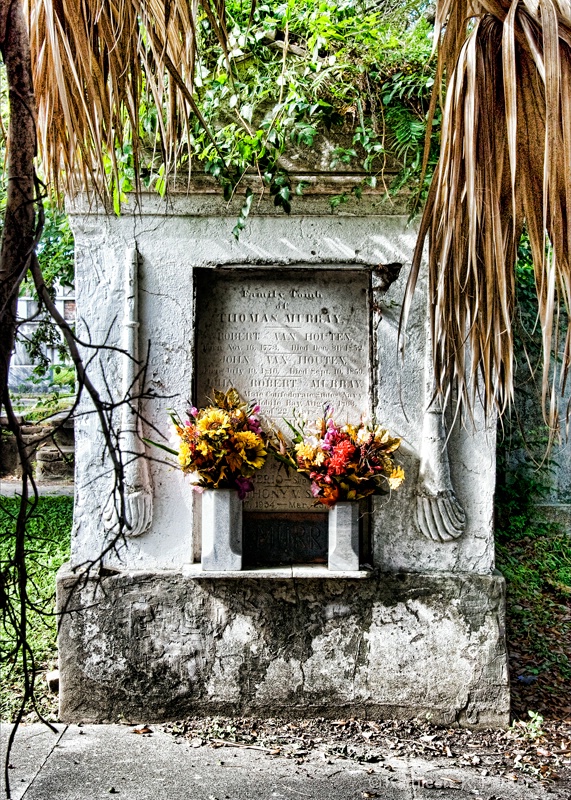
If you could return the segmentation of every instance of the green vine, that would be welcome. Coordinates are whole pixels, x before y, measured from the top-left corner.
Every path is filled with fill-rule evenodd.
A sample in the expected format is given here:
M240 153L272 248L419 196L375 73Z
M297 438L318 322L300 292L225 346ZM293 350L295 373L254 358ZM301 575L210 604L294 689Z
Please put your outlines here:
M419 187L426 114L435 74L430 61L432 26L423 14L425 6L420 2L380 6L358 0L294 0L258 4L252 16L249 4L231 0L227 4L229 29L228 58L223 52L205 16L199 20L200 56L196 66L195 95L201 112L210 129L208 134L196 120L187 141L180 141L181 169L198 160L205 172L218 180L227 202L237 194L246 198L234 231L237 236L244 227L252 202L247 176L258 176L263 192L268 192L276 206L289 213L295 196L303 193L305 186L291 175L284 155L319 148L324 134L339 142L331 152L327 169L342 169L355 176L355 186L347 191L358 197L366 186L376 187L380 179L389 193L405 188L426 192L431 171ZM163 194L169 189L154 136L159 110L149 101L143 100L141 129L151 157L142 175L145 185ZM114 193L116 212L126 192L133 186L132 156L128 149L116 155L120 164L120 184ZM431 165L435 162L438 128L436 124ZM333 209L347 198L342 195L332 198Z

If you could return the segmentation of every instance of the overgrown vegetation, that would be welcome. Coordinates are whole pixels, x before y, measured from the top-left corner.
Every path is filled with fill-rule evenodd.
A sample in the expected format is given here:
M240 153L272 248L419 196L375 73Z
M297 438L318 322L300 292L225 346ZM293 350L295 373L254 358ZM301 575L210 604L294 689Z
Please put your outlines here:
M276 204L289 214L295 194L303 194L304 181L293 182L283 155L299 149L308 153L329 132L336 145L327 149L326 164L316 163L316 169L338 169L358 173L352 191L358 198L366 185L375 187L380 179L390 191L418 189L425 123L435 73L430 62L432 26L424 15L424 4L416 2L381 6L357 0L312 0L258 3L252 16L248 5L234 0L226 4L229 32L226 56L206 14L202 13L198 28L200 45L195 84L195 100L210 130L206 131L198 119L178 140L179 164L184 170L193 159L221 183L226 199L245 189L245 203L234 233L239 236L252 203L252 189L241 184L248 172L258 176ZM156 153L141 174L145 183L163 194L168 189L157 139L159 124L156 105L149 99L143 103L141 117L147 153ZM133 150L128 143L118 155L120 185L114 195L115 210L134 185ZM333 208L347 199L347 193L332 197Z
M568 717L571 712L570 692L571 688L571 541L567 533L555 532L551 535L531 529L507 539L502 531L497 534L497 564L507 580L507 629L510 652L510 661L512 684L512 711L525 720L528 710L534 710L551 719Z
M21 404L21 398L14 397L14 407L17 413L22 413L26 421L30 423L43 421L63 412L69 412L75 401L75 395L71 393L64 393L55 392L34 398L35 401L32 406Z
M520 246L517 268L517 289L518 311L514 328L517 377L515 403L501 421L497 451L496 538L497 565L507 580L508 628L512 682L512 708L524 720L529 709L563 717L571 712L571 535L548 519L542 506L549 496L554 465L545 454L550 435L541 415L539 402L542 364L541 335L537 323L537 301L528 239L524 237Z
M59 568L69 557L70 537L73 509L73 499L68 497L46 497L39 500L37 508L27 521L27 548L26 561L28 576L27 646L33 655L33 669L36 687L35 700L39 711L51 719L55 719L56 709L53 695L49 695L44 678L46 671L57 666L55 599L55 576ZM24 678L21 659L17 658L19 624L14 625L13 609L17 608L19 599L15 593L15 581L12 580L15 518L19 509L19 499L4 498L0 499L0 572L4 579L2 590L2 622L0 633L3 666L0 690L0 720L14 719L20 706L24 692Z

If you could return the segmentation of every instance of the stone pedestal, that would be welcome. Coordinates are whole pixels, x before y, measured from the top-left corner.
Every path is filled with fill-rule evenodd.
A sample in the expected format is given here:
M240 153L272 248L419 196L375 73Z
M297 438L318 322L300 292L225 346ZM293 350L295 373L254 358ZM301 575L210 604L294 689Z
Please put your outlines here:
M329 544L328 555L328 565L330 570L359 571L359 502L338 502L329 511L328 540Z
M504 579L498 575L372 573L368 579L281 577L279 571L266 577L212 578L200 571L193 578L181 574L126 571L86 583L66 565L58 572L58 611L63 611L59 636L60 680L60 719L65 722L152 721L181 718L186 714L229 714L297 717L306 716L389 718L423 718L447 725L503 726L509 723L509 694L504 627Z
M209 571L242 570L242 503L239 499L236 491L228 489L205 490L202 494L202 553L201 562L203 571Z

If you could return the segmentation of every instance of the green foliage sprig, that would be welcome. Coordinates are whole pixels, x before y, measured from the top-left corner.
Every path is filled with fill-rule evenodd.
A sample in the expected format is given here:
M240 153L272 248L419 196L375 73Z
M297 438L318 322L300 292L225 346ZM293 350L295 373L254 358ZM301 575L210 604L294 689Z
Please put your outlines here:
M424 4L416 2L380 6L357 0L311 0L259 3L251 15L250 5L231 0L226 5L228 17L228 54L224 53L205 13L198 20L200 47L195 76L195 98L209 131L197 119L187 134L181 132L180 167L184 171L193 160L200 162L205 172L220 181L227 202L237 193L246 197L234 233L240 235L252 204L252 195L243 181L247 173L259 177L276 205L289 214L295 194L302 194L305 186L291 181L284 156L296 150L314 148L323 134L341 135L345 142L331 152L328 168L366 174L355 178L354 197L381 179L392 193L404 187L419 191L425 120L435 73L430 62L432 25L423 15ZM159 109L143 90L140 131L149 153L142 177L144 184L163 194L169 189L157 136L158 115L168 124L168 109ZM134 184L132 149L127 144L115 156L119 178L113 195L115 211ZM332 198L333 209L346 199L343 195ZM434 140L436 145L439 121L435 121ZM430 176L430 168L423 187L426 192Z
M56 655L57 619L55 613L55 576L60 566L69 558L70 536L73 513L73 497L55 497L41 498L36 510L31 514L27 524L27 570L28 574L27 649L19 655L17 645L18 631L11 609L17 608L20 598L15 562L15 546L14 521L19 509L19 498L4 498L0 504L0 570L2 578L4 612L0 624L0 643L4 659L2 685L0 689L0 719L11 720L17 712L24 690L23 657L27 658L30 666L37 672L37 690L35 698L39 710L51 719L56 719L53 696L49 697L40 673L57 666Z

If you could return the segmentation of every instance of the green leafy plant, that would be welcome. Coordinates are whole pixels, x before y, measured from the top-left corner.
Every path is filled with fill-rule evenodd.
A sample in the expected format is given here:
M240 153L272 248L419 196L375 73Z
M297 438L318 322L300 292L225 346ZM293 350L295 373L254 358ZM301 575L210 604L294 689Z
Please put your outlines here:
M391 179L395 190L419 181L429 97L435 74L429 65L431 26L411 4L406 11L369 9L361 3L306 0L301 3L258 3L253 15L239 3L226 4L231 26L229 37L229 55L227 61L206 17L201 24L200 77L196 92L202 114L214 131L213 140L197 123L188 142L189 154L203 160L205 171L220 180L227 200L232 197L247 171L262 176L275 205L290 213L293 192L282 163L282 157L289 149L314 147L317 137L327 134L350 139L350 145L339 143L332 151L329 168L357 169L370 174L366 185L375 185L377 174L383 174L391 161ZM250 205L247 194L234 235L243 229ZM365 184L358 178L352 193L359 198ZM332 200L333 209L348 198L345 193Z
M529 710L529 721L519 720L515 721L512 727L517 734L521 735L522 731L524 736L532 742L540 738L545 735L542 728L544 721L544 717L535 712Z
M48 419L58 413L70 410L74 402L75 398L74 394L62 395L56 391L52 393L38 398L32 407L25 407L22 409L27 422L39 422L43 420Z
M246 174L260 178L259 191L268 190L275 205L289 214L294 193L288 174L291 165L285 157L297 149L307 151L319 145L319 137L343 138L331 159L332 168L341 165L348 173L360 172L370 176L387 175L387 188L417 183L421 173L421 153L434 70L430 62L432 28L419 1L370 5L362 0L271 0L251 6L238 0L225 2L226 37L207 3L199 3L191 29L183 9L172 11L162 23L171 30L167 63L143 17L132 18L142 33L110 48L102 36L99 52L108 54L105 69L115 76L112 101L91 121L87 119L88 100L76 124L85 131L85 146L94 148L94 163L99 161L98 180L110 206L117 214L129 191L142 187L153 188L162 196L195 161L220 182L226 200L245 193L234 235L241 233L252 204ZM57 89L36 76L37 83L47 88L38 101L51 114L62 105L60 90L76 96L78 76L65 73ZM141 90L136 108L125 102L126 81L133 79L115 59L122 50L131 53L133 67L141 68ZM49 170L57 169L52 156L61 148L64 160L71 158L67 131L61 131L54 119L54 148L46 153ZM74 39L74 29L56 24L57 38ZM174 53L184 30L190 43L187 51ZM113 137L94 135L100 124L114 132ZM196 57L186 58L196 44ZM158 6L151 12L161 18ZM434 153L438 137L435 126Z
M564 702L571 679L571 619L571 542L566 532L547 518L542 504L548 499L552 486L552 478L556 464L546 453L550 435L540 413L541 333L537 325L537 302L528 239L524 237L520 246L516 275L517 309L514 320L514 349L516 364L515 401L499 425L497 455L496 510L496 547L497 565L507 580L508 635L511 654L512 694L515 715L526 717L530 707L545 693ZM533 733L535 716L522 724Z
M27 534L28 605L27 658L33 653L33 661L28 663L32 668L37 689L36 702L40 711L53 720L57 712L54 696L50 696L42 676L48 670L56 666L56 643L57 623L55 615L55 574L69 556L70 534L73 512L73 497L47 497L41 499L29 518ZM20 598L14 563L16 556L15 551L14 521L19 509L19 499L2 498L0 505L0 572L4 594L0 630L0 643L3 653L3 678L0 690L0 720L10 720L19 707L24 691L24 675L22 661L18 658L17 635L10 612L13 603Z

